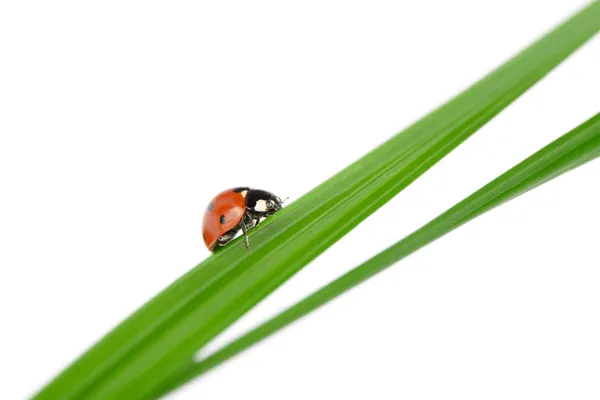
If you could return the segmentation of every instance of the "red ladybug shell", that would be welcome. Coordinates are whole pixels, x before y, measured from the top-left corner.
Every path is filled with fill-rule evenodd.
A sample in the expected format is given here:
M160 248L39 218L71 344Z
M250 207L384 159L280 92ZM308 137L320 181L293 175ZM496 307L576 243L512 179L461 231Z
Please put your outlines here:
M203 221L203 237L206 245L211 252L216 244L220 236L237 226L243 218L246 212L246 197L248 190L239 191L232 189L228 189L217 195L209 204L204 214Z

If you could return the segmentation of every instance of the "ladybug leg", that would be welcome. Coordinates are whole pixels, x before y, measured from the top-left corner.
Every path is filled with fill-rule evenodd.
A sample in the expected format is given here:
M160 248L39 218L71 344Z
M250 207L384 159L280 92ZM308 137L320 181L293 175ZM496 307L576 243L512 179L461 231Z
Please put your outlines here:
M255 225L253 226L257 227L258 227L258 226L260 222L260 216L258 216L255 221Z
M232 240L237 232L235 229L232 229L224 234L218 238L218 242L216 243L220 246L223 246L227 244L228 242Z
M248 237L247 229L245 221L244 222L245 218L244 218L241 223L241 226L244 238L244 242L247 249L250 249Z

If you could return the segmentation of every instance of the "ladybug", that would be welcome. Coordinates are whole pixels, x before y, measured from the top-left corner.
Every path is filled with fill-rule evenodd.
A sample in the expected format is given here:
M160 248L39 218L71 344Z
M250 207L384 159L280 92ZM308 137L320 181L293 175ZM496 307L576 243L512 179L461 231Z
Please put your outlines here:
M282 208L283 201L275 195L267 191L254 189L247 187L238 187L221 192L209 203L203 218L203 239L209 250L213 251L216 246L224 246L233 239L240 230L243 232L245 245L249 249L247 230L259 225L261 218L269 217Z

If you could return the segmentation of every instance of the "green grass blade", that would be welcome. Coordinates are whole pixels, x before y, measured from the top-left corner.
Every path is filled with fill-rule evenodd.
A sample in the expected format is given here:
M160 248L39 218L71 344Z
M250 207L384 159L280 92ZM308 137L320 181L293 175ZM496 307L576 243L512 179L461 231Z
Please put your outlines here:
M599 114L545 147L448 210L416 231L362 264L240 337L205 359L187 368L183 374L170 384L164 393L174 389L211 369L311 312L315 310L428 244L478 216L536 187L600 156L600 113Z
M149 397L170 377L187 364L195 352L300 269L398 193L467 138L550 71L600 29L600 2L594 2L452 100L391 139L267 220L251 233L252 251L247 251L238 240L204 261L160 293L109 333L38 393L36 399L94 399L117 398L136 399Z

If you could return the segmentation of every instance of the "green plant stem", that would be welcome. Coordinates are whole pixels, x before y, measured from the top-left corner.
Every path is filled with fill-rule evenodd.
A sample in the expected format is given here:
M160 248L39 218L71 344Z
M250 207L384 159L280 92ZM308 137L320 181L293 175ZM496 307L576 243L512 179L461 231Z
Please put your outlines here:
M339 296L428 244L478 216L536 187L600 156L600 114L597 115L528 158L408 236L362 264L240 337L205 359L186 368L183 373L166 388L163 394L175 389L236 355Z
M195 352L298 271L389 200L471 135L550 71L597 32L600 27L600 2L594 2L574 16L456 97L308 193L251 231L253 250L248 252L238 239L204 261L168 287L120 324L39 392L35 399L98 399L115 398L132 400L150 397L189 362Z

